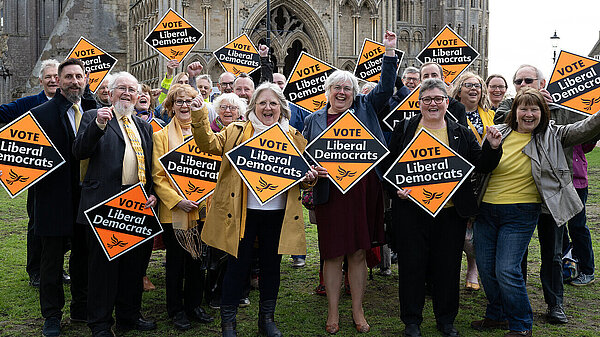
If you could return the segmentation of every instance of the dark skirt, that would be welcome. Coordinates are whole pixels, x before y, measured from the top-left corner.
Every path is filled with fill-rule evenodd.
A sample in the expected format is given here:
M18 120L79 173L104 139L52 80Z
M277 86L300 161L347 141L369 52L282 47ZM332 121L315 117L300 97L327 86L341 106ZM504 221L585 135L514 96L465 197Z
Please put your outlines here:
M373 169L346 193L342 194L333 183L329 181L329 200L324 204L315 206L315 212L317 223L319 241L320 257L325 260L353 253L360 249L367 249L384 244L384 229L383 222L384 206L382 185Z

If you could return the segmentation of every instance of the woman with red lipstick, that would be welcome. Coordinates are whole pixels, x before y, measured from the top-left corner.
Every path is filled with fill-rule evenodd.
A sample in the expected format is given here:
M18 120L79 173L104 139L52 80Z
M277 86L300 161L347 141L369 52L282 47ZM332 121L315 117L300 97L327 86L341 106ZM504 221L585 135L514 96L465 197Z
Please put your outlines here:
M313 190L316 220L318 229L320 254L324 262L323 273L328 303L328 312L326 331L330 334L336 334L340 329L338 308L342 275L342 263L346 255L348 262L348 271L352 300L352 316L357 332L368 332L370 327L365 318L362 304L366 283L366 251L375 245L382 245L384 240L383 223L383 193L379 172L371 171L346 193L342 194L328 179L320 179ZM396 34L387 31L383 43L385 47L380 81L368 95L359 94L358 80L348 71L337 71L330 75L325 82L326 95L328 102L324 108L308 116L304 123L304 136L309 142L316 138L332 123L347 110L352 109L354 113L382 143L386 144L378 119L384 117L377 115L393 94L397 60L394 51L396 44ZM327 170L318 166L319 177L328 178Z
M175 327L180 330L187 330L192 327L190 319L205 323L211 323L214 319L201 308L205 275L199 257L201 248L199 240L203 219L206 213L206 204L187 200L183 195L179 194L159 162L159 158L192 136L191 123L191 109L192 101L199 93L187 84L176 84L171 87L163 104L164 108L172 119L170 123L163 129L153 134L153 171L154 189L160 200L159 209L159 218L163 226L163 238L166 248L166 287L167 311Z

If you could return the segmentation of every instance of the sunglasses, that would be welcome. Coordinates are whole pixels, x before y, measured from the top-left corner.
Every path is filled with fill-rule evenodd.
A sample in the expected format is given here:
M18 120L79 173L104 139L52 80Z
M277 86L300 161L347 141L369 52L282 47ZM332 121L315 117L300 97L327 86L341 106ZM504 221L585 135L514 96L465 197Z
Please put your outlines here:
M521 85L523 81L524 82L527 84L531 84L532 83L536 80L539 80L536 78L525 78L523 79L515 79L513 83L516 85Z

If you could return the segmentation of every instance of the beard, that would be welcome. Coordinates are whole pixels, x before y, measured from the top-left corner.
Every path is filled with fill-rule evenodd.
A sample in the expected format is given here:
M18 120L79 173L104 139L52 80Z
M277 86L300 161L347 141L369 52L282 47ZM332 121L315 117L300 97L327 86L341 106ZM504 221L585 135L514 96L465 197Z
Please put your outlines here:
M61 93L64 95L66 99L72 103L76 103L79 102L84 92L84 87L80 87L76 85L71 85L71 86L63 88L61 88ZM71 91L71 89L75 89L78 91Z
M125 103L121 101L118 101L113 104L116 113L122 116L131 116L133 113L134 109L134 105L130 103Z

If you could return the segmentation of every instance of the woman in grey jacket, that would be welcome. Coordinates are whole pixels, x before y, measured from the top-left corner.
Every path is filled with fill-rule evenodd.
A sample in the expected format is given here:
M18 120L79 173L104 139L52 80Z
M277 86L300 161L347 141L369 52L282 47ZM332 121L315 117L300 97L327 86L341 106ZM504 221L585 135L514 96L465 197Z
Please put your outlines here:
M512 330L504 336L531 336L533 317L520 266L523 255L529 243L541 212L551 214L557 225L561 226L581 210L583 206L572 183L571 173L566 156L571 154L570 147L590 140L600 132L600 118L597 114L574 124L556 125L550 119L550 112L545 100L537 89L525 88L517 94L505 124L499 125L498 130L502 133L503 154L499 165L486 179L480 211L474 226L474 237L479 273L489 302L484 319L472 322L472 327L479 330L497 328L508 328Z

